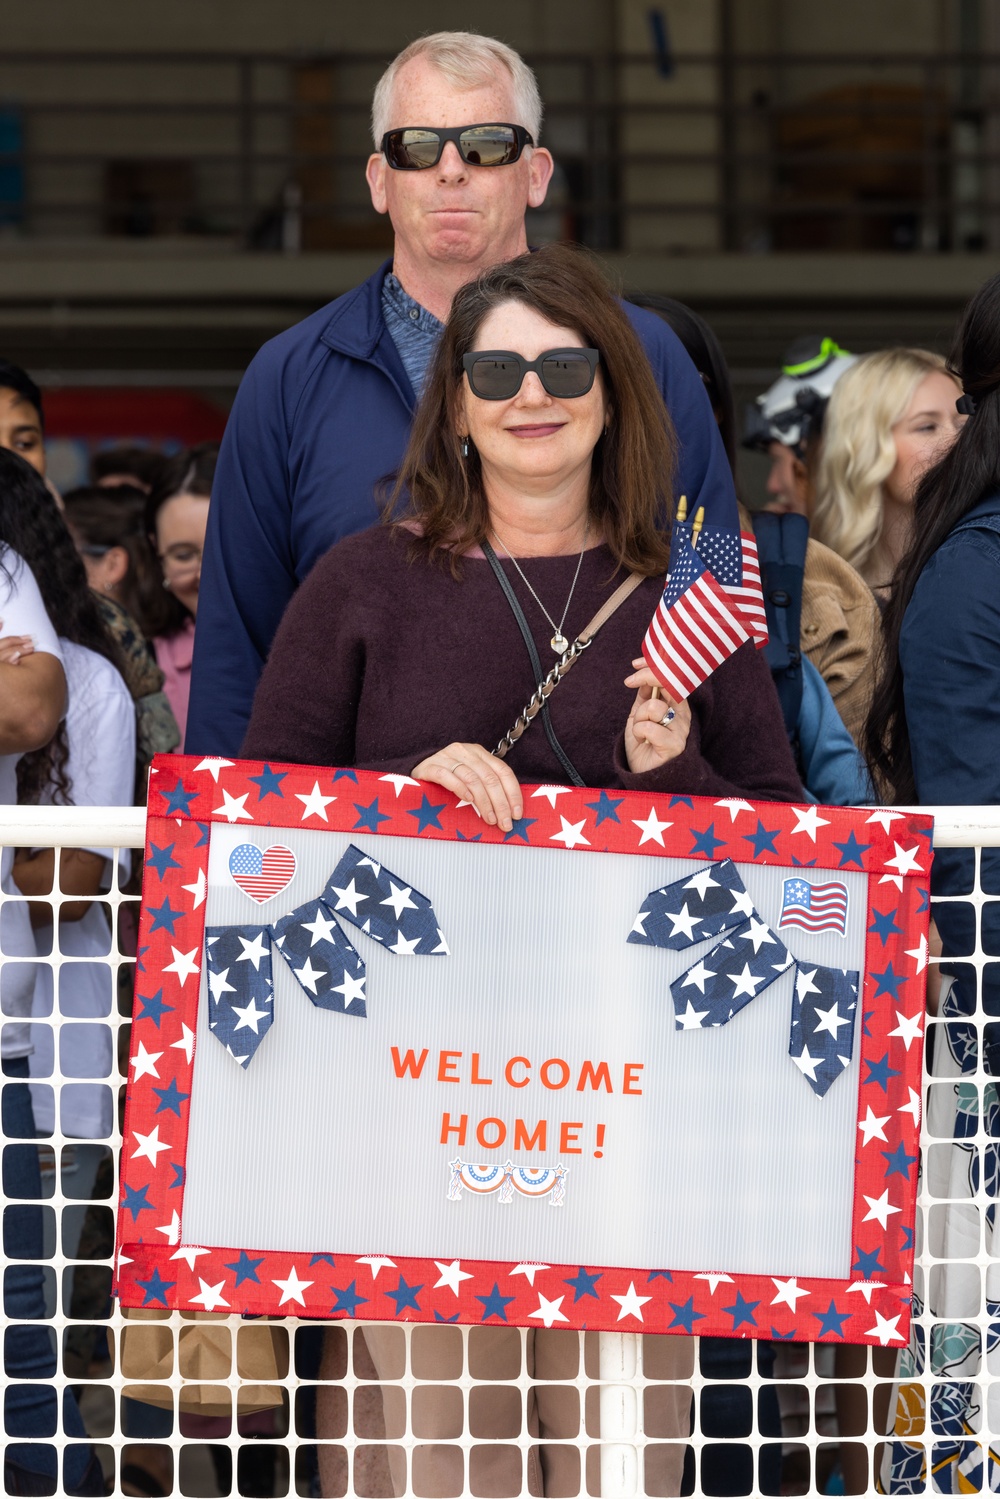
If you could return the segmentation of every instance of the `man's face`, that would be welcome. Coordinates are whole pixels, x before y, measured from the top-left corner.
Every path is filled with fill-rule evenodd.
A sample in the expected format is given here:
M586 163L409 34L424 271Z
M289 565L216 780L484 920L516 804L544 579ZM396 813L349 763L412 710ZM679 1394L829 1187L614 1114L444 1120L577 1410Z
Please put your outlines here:
M45 455L41 422L37 409L17 391L9 387L0 386L0 446L16 453L45 477Z
M390 216L397 243L409 261L426 264L456 263L474 266L498 263L526 249L523 220L526 208L542 206L552 169L552 158L544 148L526 148L516 164L484 168L464 163L454 142L447 142L437 166L419 171L393 171L380 153L371 155L366 173L375 209ZM418 56L405 65L395 80L389 129L416 126L445 128L480 123L525 123L516 118L510 89L502 77L486 86L457 91L425 57Z
M790 447L775 441L768 446L771 467L766 484L769 501L762 509L777 514L793 512L808 515L809 483L808 471L805 464L798 458Z

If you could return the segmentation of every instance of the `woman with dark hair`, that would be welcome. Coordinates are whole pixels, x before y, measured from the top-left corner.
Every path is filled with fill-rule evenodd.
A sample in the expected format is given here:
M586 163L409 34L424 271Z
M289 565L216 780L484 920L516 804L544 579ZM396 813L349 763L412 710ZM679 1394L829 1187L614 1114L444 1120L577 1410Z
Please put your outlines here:
M152 447L133 444L123 444L97 450L90 460L90 484L100 488L133 488L147 496L160 479L164 466L168 461L162 453Z
M33 573L49 620L59 638L104 658L117 670L117 656L100 618L97 603L87 587L86 575L65 523L48 488L28 466L15 455L5 450L0 451L0 545L21 556ZM65 769L69 751L65 720L47 744L20 759L18 770L19 802L37 802L48 785L55 800L69 800ZM17 650L22 662L32 651L31 639L24 639Z
M402 772L440 785L473 805L486 821L509 831L523 815L521 780L797 801L801 795L770 672L751 644L743 645L686 703L654 698L654 677L636 653L660 598L668 561L675 434L637 337L594 262L578 252L552 245L485 273L458 292L418 409L385 524L339 543L316 565L287 609L258 690L243 752L248 757ZM492 751L538 684L632 573L634 585L551 696L549 720L530 725L504 760ZM556 1471L574 1455L556 1445L542 1450L548 1492L572 1492L579 1475ZM564 1375L548 1333L534 1338L535 1371L544 1378ZM684 1447L662 1448L665 1469L656 1492L679 1493ZM540 1431L566 1432L556 1390L539 1395ZM676 1384L673 1435L687 1435L690 1393ZM325 1493L339 1492L330 1447L324 1445L320 1464ZM317 1402L318 1429L333 1434L336 1415L324 1391ZM452 1493L445 1449L428 1492ZM381 1332L365 1330L376 1369L385 1365ZM683 1379L689 1351L676 1340L669 1350ZM403 1492L405 1473L392 1472L382 1492Z
M146 495L124 485L117 487L82 487L65 494L63 504L67 526L80 554L105 627L117 646L120 667L135 704L137 740L135 801L140 805L145 802L148 768L155 754L177 750L182 738L164 689L164 674L156 662L150 641L174 621L175 603L163 587L159 568L145 531Z
M642 581L607 621L580 663L550 700L551 721L582 784L787 799L800 795L767 666L752 647L744 646L671 715L653 696L654 679L645 665L622 681L659 601L668 560L674 433L640 344L598 269L585 257L562 246L550 246L488 272L459 292L427 383L393 495L406 504L399 520L342 541L316 565L286 613L257 694L243 753L256 757L406 771L471 800L486 819L509 829L521 806L517 779L565 780L568 768L546 733L528 731L503 761L489 751L518 715L537 683L507 589L524 612L539 657L551 665L632 570Z
M951 368L963 387L960 409L970 416L947 455L924 475L916 490L911 546L896 570L883 619L883 658L866 732L869 759L898 802L949 805L1000 804L1000 275L983 284L966 310ZM940 1011L950 1022L934 1029L931 1074L953 1079L953 1089L931 1088L929 1110L933 1135L955 1135L950 1152L932 1152L925 1169L932 1198L969 1199L975 1197L979 1155L974 1144L979 1089L961 1076L978 1068L977 999L976 969L959 960L976 949L975 905L952 899L933 904L943 952ZM938 1372L960 1382L934 1387L931 1430L950 1432L979 1430L980 1331L957 1320L985 1293L988 1303L1000 1300L995 1264L988 1269L984 1288L974 1264L951 1264L932 1288L934 1316L954 1319L939 1325ZM947 1260L974 1260L979 1249L979 1208L961 1199L929 1217L932 1253ZM932 874L933 896L961 896L975 888L974 852L936 848ZM895 1493L916 1474L914 1450L899 1439L887 1445L885 1481ZM993 1087L984 1088L985 1177L994 1179L1000 1119ZM935 1468L935 1486L942 1492L960 1492L961 1468L977 1444L953 1440L947 1470ZM1000 1014L997 965L987 963L978 997L981 1014ZM982 907L981 947L995 952L1000 904L987 900ZM995 894L1000 888L1000 861L995 850L982 851L980 889ZM1000 1053L993 1024L981 1036L987 1073L1000 1073ZM921 1367L922 1352L913 1341L899 1372ZM945 1096L952 1098L952 1119L939 1117ZM992 1465L982 1487L997 1487ZM995 1230L987 1223L987 1247Z
M0 446L17 454L44 476L45 470L44 425L41 393L37 385L24 370L4 359L0 359Z
M69 530L81 555L91 589L103 600L109 600L130 616L147 640L175 625L177 616L170 594L164 591L160 569L146 530L147 495L129 486L102 487L97 485L74 488L63 495L63 511Z
M0 452L0 542L24 559L34 575L48 617L58 637L68 685L66 717L46 746L22 757L17 766L18 802L108 806L130 804L134 778L135 720L130 697L117 665L117 653L103 625L80 559L59 510L41 479L14 455ZM61 951L81 958L108 955L111 929L97 897L109 880L111 849L63 849L59 870L59 890L81 898L59 906ZM72 964L62 976L61 1007L79 1018L110 1013L110 971L106 964ZM106 1137L111 1131L110 1094L106 1086L81 1084L62 1101L62 1132L83 1138ZM75 1029L71 1036L79 1077L107 1077L111 1071L111 1031L93 1026ZM54 889L55 851L50 849L20 851L13 865L13 880L22 894L43 897ZM51 948L51 908L35 903L29 909L41 951ZM40 1014L51 1010L52 969L44 964L40 969L34 1005ZM50 1130L54 1120L35 1118L40 1128Z
M638 294L628 298L632 303L654 312L673 329L688 353L706 389L730 467L735 478L738 446L735 401L730 373L721 345L711 326L695 311L679 300L664 295Z
M0 448L0 643L0 803L12 804L24 788L40 794L43 785L66 784L68 761L65 733L60 727L71 668L65 641L57 639L57 630L89 632L94 622L79 612L52 549L58 546L58 511L38 472L5 448ZM24 1204L4 1211L4 1247L9 1259L37 1262L45 1256L42 1211L32 1204L43 1196L35 1138L38 1128L28 1084L37 1029L29 1026L36 985L35 963L8 961L12 958L34 959L37 952L26 902L6 899L0 909L0 949L6 960L0 970L0 1000L5 1018L2 1041L3 1069L3 1133L13 1144L4 1147L4 1193ZM52 1371L52 1354L47 1331L30 1323L48 1316L42 1273L37 1263L13 1264L4 1273L3 1312L18 1325L8 1327L4 1344L6 1431L20 1440L7 1446L4 1459L5 1486L8 1493L52 1493L59 1484L56 1448L36 1440L58 1429L57 1397L53 1388L40 1382ZM63 1492L103 1494L103 1473L89 1445L68 1445L63 1466ZM63 1429L72 1439L86 1436L73 1392L64 1391ZM13 849L4 848L0 870L5 895L15 895Z
M145 528L158 556L162 572L162 586L169 598L167 617L162 627L152 637L158 663L165 676L165 691L183 739L186 725L201 567L211 491L218 454L218 443L203 443L167 462L147 501L145 511Z

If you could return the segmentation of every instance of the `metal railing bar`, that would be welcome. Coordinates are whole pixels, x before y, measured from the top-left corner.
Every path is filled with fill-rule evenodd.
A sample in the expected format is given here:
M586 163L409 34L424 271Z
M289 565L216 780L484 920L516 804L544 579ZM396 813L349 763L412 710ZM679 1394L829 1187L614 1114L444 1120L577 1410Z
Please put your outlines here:
M31 847L47 847L57 845L68 847L108 846L138 848L145 846L145 808L141 807L5 806L0 811L0 846Z

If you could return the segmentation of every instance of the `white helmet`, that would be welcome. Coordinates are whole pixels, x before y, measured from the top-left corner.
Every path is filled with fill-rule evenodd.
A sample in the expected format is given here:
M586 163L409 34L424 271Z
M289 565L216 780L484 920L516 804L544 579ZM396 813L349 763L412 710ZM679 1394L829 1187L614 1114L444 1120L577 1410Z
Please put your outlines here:
M841 349L831 337L809 336L794 342L787 351L780 378L747 408L742 446L766 451L771 443L778 442L793 449L802 457L807 439L821 428L825 410L834 386L842 374L855 363L857 357Z

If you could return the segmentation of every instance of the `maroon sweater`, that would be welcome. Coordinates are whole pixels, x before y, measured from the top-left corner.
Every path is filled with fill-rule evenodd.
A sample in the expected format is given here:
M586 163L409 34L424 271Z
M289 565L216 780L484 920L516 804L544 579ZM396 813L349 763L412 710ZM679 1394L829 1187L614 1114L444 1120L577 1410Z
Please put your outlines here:
M284 616L258 689L242 753L247 758L409 773L422 759L453 741L475 742L491 749L512 725L536 686L517 623L489 565L482 557L464 557L457 582L446 565L411 558L407 536L381 526L339 542L321 559L295 595ZM654 771L639 775L628 770L622 734L635 694L624 686L663 588L655 577L637 588L606 624L554 693L549 706L555 732L587 786L794 801L803 799L770 672L760 652L747 643L691 696L692 728L683 754ZM624 578L605 545L586 552L563 630L572 640ZM565 782L566 776L537 720L512 749L507 761L522 782ZM577 563L576 555L518 560L554 619L560 618ZM503 563L530 625L544 670L554 664L550 626L509 561Z

